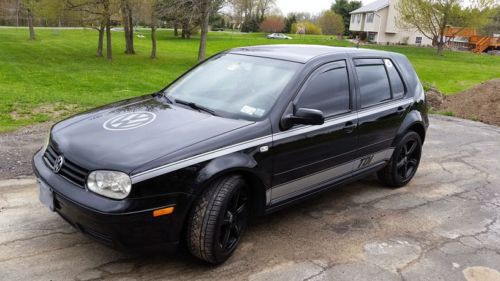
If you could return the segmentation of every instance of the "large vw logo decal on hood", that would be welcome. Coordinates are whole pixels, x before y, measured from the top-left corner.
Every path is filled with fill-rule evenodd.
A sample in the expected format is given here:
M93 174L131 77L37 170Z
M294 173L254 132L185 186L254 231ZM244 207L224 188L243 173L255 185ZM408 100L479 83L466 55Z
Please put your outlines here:
M131 112L133 113L128 113L117 116L112 118L108 120L103 124L103 128L107 130L114 131L118 131L135 129L146 125L152 122L156 119L156 114L149 112Z

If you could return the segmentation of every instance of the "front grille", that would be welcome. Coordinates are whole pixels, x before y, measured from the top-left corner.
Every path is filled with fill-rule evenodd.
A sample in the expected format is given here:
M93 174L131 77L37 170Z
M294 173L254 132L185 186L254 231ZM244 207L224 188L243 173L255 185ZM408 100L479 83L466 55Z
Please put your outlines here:
M79 187L84 188L87 175L88 175L89 171L77 165L66 158L65 157L64 162L61 169L58 173L63 177L79 186ZM62 154L57 152L53 146L50 144L44 154L44 158L48 166L52 169L55 161L57 157Z

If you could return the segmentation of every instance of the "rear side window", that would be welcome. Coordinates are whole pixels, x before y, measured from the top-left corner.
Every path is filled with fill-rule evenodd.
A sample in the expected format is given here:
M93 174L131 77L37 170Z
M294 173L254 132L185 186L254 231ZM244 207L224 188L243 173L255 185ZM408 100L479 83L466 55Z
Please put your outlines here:
M405 89L403 81L398 71L390 59L357 59L355 61L360 90L361 107L364 108L395 99L403 97L405 93Z
M323 111L326 118L338 114L343 113L350 110L350 96L349 79L345 61L338 61L324 66L317 70L307 82L298 100L297 107L304 108L317 109Z
M361 107L367 107L372 106L382 102L387 101L391 99L391 91L388 77L385 68L383 64L376 65L365 65L357 66L356 70L359 82L361 98Z
M387 59L384 60L388 75L389 75L390 82L394 99L402 98L404 96L405 92L405 88L401 77L398 71L393 64L391 60Z

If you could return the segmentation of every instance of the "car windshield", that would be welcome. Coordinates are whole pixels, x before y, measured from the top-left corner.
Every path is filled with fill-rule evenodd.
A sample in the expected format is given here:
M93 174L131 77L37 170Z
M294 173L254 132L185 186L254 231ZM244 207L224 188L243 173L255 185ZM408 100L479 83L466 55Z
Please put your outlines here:
M192 109L203 108L225 116L250 120L256 120L265 116L270 110L285 87L302 64L287 61L233 54L225 54L213 58L195 68L168 88L165 93L169 99L185 105L190 103Z

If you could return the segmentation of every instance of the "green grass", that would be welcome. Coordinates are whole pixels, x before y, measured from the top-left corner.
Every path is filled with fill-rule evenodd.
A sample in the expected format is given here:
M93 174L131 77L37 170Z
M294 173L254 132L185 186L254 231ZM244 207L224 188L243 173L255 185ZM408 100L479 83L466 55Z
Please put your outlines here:
M94 56L98 32L91 30L65 30L37 29L38 40L31 42L27 40L27 29L0 28L0 132L13 130L21 126L51 120L55 120L79 111L118 100L149 93L158 90L195 64L198 45L197 38L186 40L175 38L170 31L161 30L158 34L158 60L149 60L150 42L148 30L141 31L145 38L135 38L137 55L130 56L123 54L123 33L113 31L113 44L114 58L112 62ZM500 76L500 61L499 57L481 56L464 53L446 53L445 57L435 57L434 50L403 47L386 47L386 49L406 54L415 66L422 80L433 84L446 93L453 93L467 88L483 81ZM222 33L218 32L209 34L208 51L209 55L231 47L276 43L292 43L352 46L349 42L337 40L327 36L308 36L287 41L266 40L263 34L254 34Z

